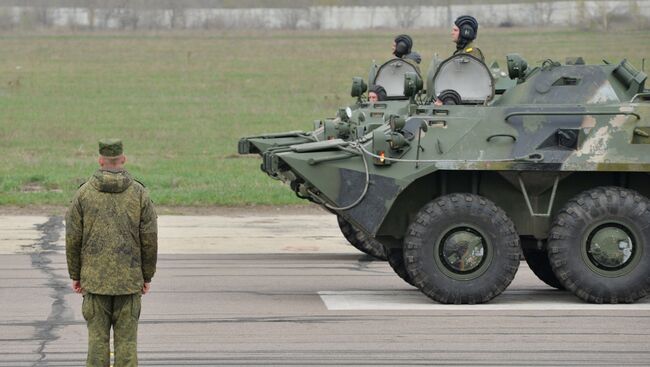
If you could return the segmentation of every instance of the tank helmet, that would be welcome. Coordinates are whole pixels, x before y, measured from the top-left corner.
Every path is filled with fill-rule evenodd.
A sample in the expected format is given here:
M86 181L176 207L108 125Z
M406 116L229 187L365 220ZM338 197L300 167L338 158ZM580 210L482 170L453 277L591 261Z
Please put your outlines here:
M459 43L466 43L470 42L476 38L478 30L479 25L477 20L472 16L468 15L464 15L457 18L454 23L459 29Z
M377 97L378 101L382 101L386 100L387 96L387 92L386 92L385 88L380 85L375 85L370 88L369 93L372 92L376 94L378 98Z
M400 58L410 53L413 45L413 40L409 35L404 34L397 36L394 40L395 44L395 48L394 55Z

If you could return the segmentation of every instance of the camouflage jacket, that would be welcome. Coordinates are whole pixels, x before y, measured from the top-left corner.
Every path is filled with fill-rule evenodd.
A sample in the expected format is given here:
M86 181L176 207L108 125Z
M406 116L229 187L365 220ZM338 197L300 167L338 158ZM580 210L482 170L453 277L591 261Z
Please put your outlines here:
M80 280L84 291L96 294L111 295L120 295L138 293L142 288L143 282L150 282L156 269L157 253L157 218L154 207L146 190L125 171L114 172L103 170L97 170L91 179L79 188L66 215L66 252L69 275L74 280Z
M475 46L470 42L462 49L457 49L454 53L453 55L462 54L467 54L471 55L484 62L485 62L484 56L479 48Z

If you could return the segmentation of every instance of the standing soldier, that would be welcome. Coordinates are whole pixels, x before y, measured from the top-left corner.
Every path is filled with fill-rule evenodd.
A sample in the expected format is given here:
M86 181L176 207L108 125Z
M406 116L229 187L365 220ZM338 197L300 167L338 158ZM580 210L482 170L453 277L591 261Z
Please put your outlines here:
M154 207L143 185L133 179L123 167L126 161L120 139L108 139L99 142L99 168L87 182L79 188L66 215L66 250L68 269L72 282L73 291L84 295L82 313L88 328L88 347L87 366L110 366L110 331L112 326L114 337L115 366L137 366L137 329L141 306L141 295L148 293L156 267L157 255L157 218Z
M452 28L452 40L456 45L456 50L453 55L455 55L460 53L469 54L477 58L482 61L484 61L484 57L480 49L472 43L476 39L478 31L478 22L474 17L467 15L463 15L456 19Z
M478 59L483 62L485 62L484 56L481 50L472 43L476 39L478 31L478 21L472 16L468 15L464 15L457 18L455 21L451 32L452 40L456 45L456 49L452 55L464 54L468 54ZM436 106L441 106L445 103L440 98L436 97L434 104Z

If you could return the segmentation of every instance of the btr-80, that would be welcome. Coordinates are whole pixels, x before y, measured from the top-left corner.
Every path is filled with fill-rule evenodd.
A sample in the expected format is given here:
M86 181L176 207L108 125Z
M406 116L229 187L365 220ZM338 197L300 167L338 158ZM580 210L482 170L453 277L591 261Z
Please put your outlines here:
M470 55L456 55L440 63L426 83L414 72L404 73L403 94L409 100L399 113L391 112L390 103L366 104L346 113L336 125L348 120L353 123L375 119L388 122L349 139L335 137L265 150L261 168L271 176L285 181L297 195L326 207L384 246L396 272L431 298L442 303L485 303L505 290L515 276L522 252L532 270L549 285L570 290L585 301L600 303L634 302L650 292L650 109L645 74L626 61L587 66L580 58L564 64L549 60L530 70L521 56L508 55L508 75L514 84L499 90L488 66Z

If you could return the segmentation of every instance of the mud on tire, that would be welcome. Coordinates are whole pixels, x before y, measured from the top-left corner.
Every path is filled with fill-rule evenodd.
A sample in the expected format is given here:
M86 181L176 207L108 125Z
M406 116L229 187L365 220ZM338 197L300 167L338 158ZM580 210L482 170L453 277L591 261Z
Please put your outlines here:
M579 194L569 201L558 213L551 227L549 238L549 257L555 275L564 286L585 301L595 303L631 303L647 295L650 291L650 201L635 191L618 187L599 187Z
M444 196L430 202L421 209L408 229L404 244L404 253L408 273L422 292L439 303L469 304L487 302L504 291L511 282L518 270L520 255L519 237L512 222L503 211L490 201L478 195L459 193Z

